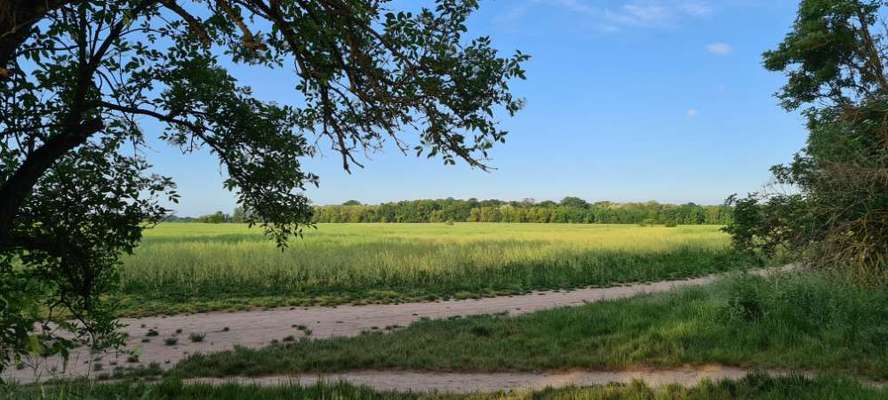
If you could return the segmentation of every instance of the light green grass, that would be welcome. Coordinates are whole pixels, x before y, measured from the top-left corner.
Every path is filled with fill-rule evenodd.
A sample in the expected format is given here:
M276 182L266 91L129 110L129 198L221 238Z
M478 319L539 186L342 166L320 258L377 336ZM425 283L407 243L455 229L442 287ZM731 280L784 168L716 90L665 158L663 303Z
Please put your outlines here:
M156 384L123 383L91 385L81 383L41 388L35 387L0 387L0 397L23 400L95 400L114 399L173 400L310 400L322 399L329 400L514 400L656 400L725 400L736 399L747 400L782 399L805 400L848 399L864 400L886 398L888 392L866 387L858 383L840 378L822 377L811 379L800 377L771 378L763 376L751 376L739 381L705 382L693 388L674 386L652 389L639 382L626 385L614 385L590 387L575 387L529 392L459 395L419 394L379 392L346 384L323 384L304 387L290 386L272 388L230 384L222 386L186 385L176 380L169 380Z
M306 231L303 239L294 239L283 252L263 237L261 230L234 224L163 224L147 232L141 245L132 256L125 257L121 273L123 313L134 315L292 305L411 301L453 297L459 298L522 293L532 290L570 288L690 277L752 266L750 261L729 252L728 237L715 226L643 227L632 225L492 224L322 224Z
M834 372L888 380L888 292L857 288L817 274L788 274L768 279L751 276L738 277L706 287L686 289L676 292L539 312L516 317L483 316L452 320L421 321L403 330L388 334L373 333L357 337L306 341L254 350L241 348L211 355L196 355L180 363L174 373L192 376L259 375L299 372L380 369L527 371L577 368L588 369L621 369L640 366L671 367L714 363L753 368L783 368Z

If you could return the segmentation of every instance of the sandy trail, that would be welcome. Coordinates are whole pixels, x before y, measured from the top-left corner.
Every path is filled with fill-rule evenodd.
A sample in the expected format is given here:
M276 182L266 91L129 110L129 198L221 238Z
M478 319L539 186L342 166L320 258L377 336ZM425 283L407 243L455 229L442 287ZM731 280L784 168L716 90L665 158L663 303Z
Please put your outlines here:
M606 385L612 383L630 383L634 380L641 380L653 387L676 384L688 387L695 386L705 380L718 381L727 379L736 380L746 376L751 372L745 369L713 365L698 367L687 367L668 369L643 369L620 371L569 371L542 373L521 372L495 373L471 373L392 371L356 371L341 373L315 374L303 374L250 378L244 377L191 379L186 382L216 385L229 383L265 386L300 385L306 386L320 382L348 382L355 385L367 386L379 391L416 392L466 393L532 390L540 390L551 387ZM785 376L791 372L783 370L763 371L772 376ZM799 375L814 376L807 372L800 372Z
M666 292L677 288L706 285L718 279L720 275L711 275L698 278L604 288L589 288L566 291L534 292L526 295L420 303L279 309L262 311L218 312L121 320L129 337L126 348L139 354L138 360L128 360L128 354L119 353L91 354L86 348L74 349L66 366L59 358L32 360L27 368L4 372L4 377L23 383L50 378L91 377L112 372L114 368L129 367L158 363L164 368L170 368L190 354L218 352L233 349L235 345L251 348L259 348L290 335L297 338L308 335L294 326L302 325L312 332L310 338L320 338L358 336L363 331L395 326L406 326L422 318L441 319L448 317L503 313L514 315L555 308L630 297L645 294ZM782 268L754 271L755 274L764 275L793 268L788 266ZM206 335L202 342L192 342L188 336L193 332ZM165 338L177 338L176 345L166 345ZM158 336L148 337L149 330L158 331Z

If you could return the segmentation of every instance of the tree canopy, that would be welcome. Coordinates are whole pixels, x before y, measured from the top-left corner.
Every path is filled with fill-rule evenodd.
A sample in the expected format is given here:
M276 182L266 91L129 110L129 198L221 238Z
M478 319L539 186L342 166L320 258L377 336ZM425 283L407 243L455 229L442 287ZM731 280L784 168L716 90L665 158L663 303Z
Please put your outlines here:
M547 202L484 200L471 199L467 200L447 199L402 201L375 205L349 204L315 207L313 221L320 223L412 223L449 222L555 223L644 224L648 223L673 225L682 224L711 224L724 225L731 221L732 209L723 205L715 206L703 206L690 203L681 205L663 204L655 202L637 203L587 202L575 197L567 197L558 204Z
M853 276L872 283L888 284L888 77L885 72L888 49L885 15L887 2L872 0L805 0L800 3L797 18L791 30L777 48L764 54L764 64L769 70L785 72L788 83L776 94L788 111L801 110L806 117L809 135L806 145L789 164L772 167L775 187L782 189L732 199L736 206L734 224L728 228L738 247L765 255L787 252L817 266L851 272Z
M436 0L432 7L413 12L392 12L385 0L8 0L0 5L0 368L27 352L62 353L72 343L54 332L50 320L98 345L114 343L113 309L101 296L114 286L119 253L133 251L145 227L160 221L168 211L161 204L179 199L171 179L151 174L143 152L149 141L163 141L186 153L205 148L218 157L225 173L225 187L235 192L245 221L261 225L281 246L311 220L312 208L303 190L319 180L300 162L329 146L346 170L360 165L362 153L379 150L388 141L404 152L440 157L448 165L460 160L485 170L489 150L508 134L498 126L498 117L515 114L523 103L510 92L509 81L524 78L524 53L502 56L487 37L467 38L466 18L479 6L477 0ZM292 105L259 100L231 71L237 63L256 73L268 68L291 70L296 78ZM144 129L144 120L155 120L162 128L157 132Z

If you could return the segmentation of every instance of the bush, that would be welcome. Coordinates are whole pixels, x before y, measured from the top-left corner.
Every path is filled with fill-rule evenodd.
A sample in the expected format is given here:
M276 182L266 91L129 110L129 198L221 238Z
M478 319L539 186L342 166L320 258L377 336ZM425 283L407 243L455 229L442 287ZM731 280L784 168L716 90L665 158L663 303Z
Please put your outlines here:
M768 325L764 329L772 333L774 337L793 337L800 333L835 336L848 342L864 339L868 341L883 341L884 327L888 322L888 293L861 288L848 281L822 274L813 275L795 273L769 278L747 275L735 279L728 283L727 300L721 314L728 323L754 323Z

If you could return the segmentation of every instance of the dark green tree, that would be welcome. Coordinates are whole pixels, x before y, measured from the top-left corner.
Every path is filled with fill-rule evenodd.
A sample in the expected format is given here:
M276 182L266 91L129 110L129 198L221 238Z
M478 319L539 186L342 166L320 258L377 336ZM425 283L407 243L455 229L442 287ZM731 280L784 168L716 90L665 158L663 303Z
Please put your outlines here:
M507 136L497 125L498 116L515 114L523 104L510 93L509 81L525 77L521 66L527 55L500 56L487 37L466 38L466 19L478 6L477 0L436 0L433 7L413 13L388 11L387 0L9 0L0 2L0 368L28 352L64 353L69 341L56 334L50 320L97 344L114 344L113 309L103 296L114 287L119 254L133 251L145 227L160 221L167 212L160 201L178 199L171 180L150 174L142 152L149 138L160 139L186 153L202 147L217 155L225 171L225 188L234 191L249 223L263 226L268 236L282 246L310 220L312 211L303 189L318 182L318 177L302 168L301 159L317 154L319 144L329 144L346 170L358 164L363 152L378 150L389 140L402 150L441 157L447 165L462 160L483 170L489 149ZM292 105L259 101L228 69L237 63L251 67L253 72L285 68L297 76ZM139 122L152 119L163 125L160 131L146 131Z
M248 221L250 217L249 216L249 210L242 206L238 206L233 209L230 219L230 222L237 223L244 223Z
M584 200L577 197L569 196L561 199L560 205L565 207L572 208L584 208L588 206L588 203Z
M871 282L885 282L888 265L888 77L885 72L886 54L886 2L873 0L804 0L800 4L797 18L790 32L778 48L764 53L764 64L769 70L785 72L788 82L777 95L787 110L801 110L806 117L809 136L806 145L789 164L772 167L776 187L782 189L730 200L736 205L734 224L728 228L738 247L768 256L782 252L802 258L813 265L840 270Z

